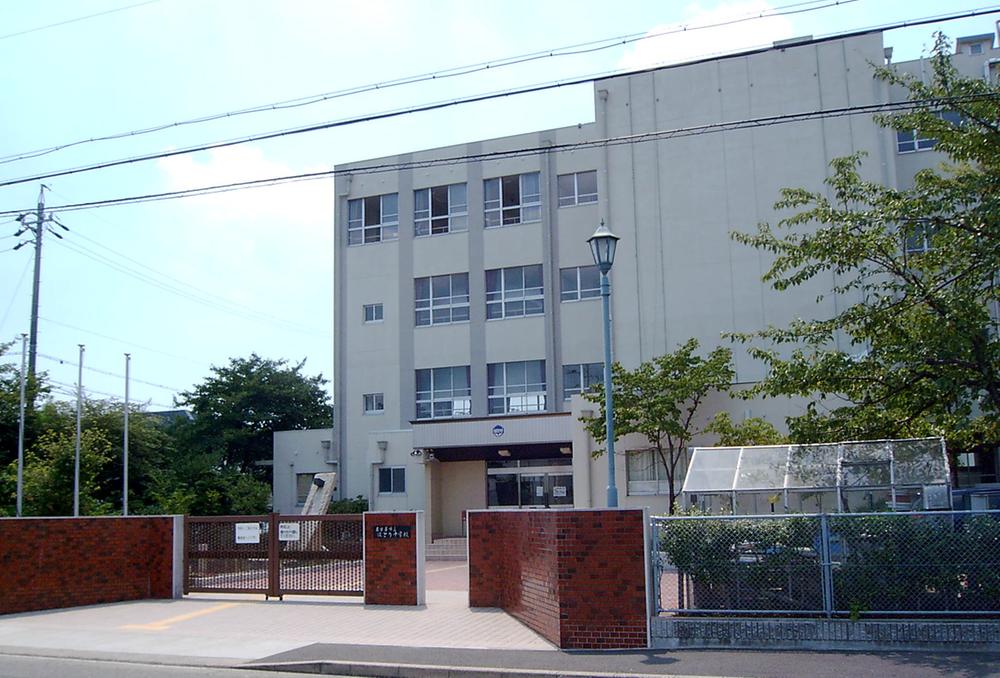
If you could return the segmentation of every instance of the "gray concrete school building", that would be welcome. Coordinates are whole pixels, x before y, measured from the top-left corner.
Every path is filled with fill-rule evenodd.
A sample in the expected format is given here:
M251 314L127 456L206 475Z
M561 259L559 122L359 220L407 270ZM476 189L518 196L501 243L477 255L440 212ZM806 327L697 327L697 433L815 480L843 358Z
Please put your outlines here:
M864 151L864 176L887 185L906 186L917 170L941 162L931 140L878 127L869 114L783 119L805 113L901 101L905 93L874 78L871 64L884 64L891 54L879 31L819 40L790 40L765 49L600 79L593 84L595 122L342 165L335 183L335 427L276 453L274 469L276 510L290 501L297 474L335 469L341 476L340 496L365 495L376 510L423 509L432 538L463 535L465 510L509 506L604 506L607 460L590 456L595 445L577 422L581 412L595 408L578 395L602 377L603 353L598 275L586 240L602 220L621 238L611 274L614 358L630 369L695 337L705 352L721 344L723 332L747 332L805 317L826 316L850 301L832 293L833 277L777 293L761 280L768 256L732 240L729 233L778 219L772 207L784 186L822 190L832 159ZM616 466L621 506L666 510L666 483L644 440L620 440ZM778 399L748 403L717 396L701 408L706 418L724 408L736 419L761 415L780 427L802 404ZM965 75L993 77L1000 52L988 34L959 40L955 63ZM764 367L734 346L736 383L747 385L762 379ZM917 76L930 71L925 60L896 64ZM317 462L308 468L288 461L294 451ZM996 459L983 478L997 480Z

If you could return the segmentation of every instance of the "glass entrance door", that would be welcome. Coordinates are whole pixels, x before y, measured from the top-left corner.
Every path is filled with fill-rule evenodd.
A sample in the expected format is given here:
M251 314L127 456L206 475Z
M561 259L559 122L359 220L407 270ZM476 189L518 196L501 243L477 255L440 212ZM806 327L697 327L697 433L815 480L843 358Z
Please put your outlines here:
M487 469L487 499L489 508L512 507L538 508L553 506L573 506L573 481L572 474L567 467L572 462L565 458L534 460L507 460L488 462Z

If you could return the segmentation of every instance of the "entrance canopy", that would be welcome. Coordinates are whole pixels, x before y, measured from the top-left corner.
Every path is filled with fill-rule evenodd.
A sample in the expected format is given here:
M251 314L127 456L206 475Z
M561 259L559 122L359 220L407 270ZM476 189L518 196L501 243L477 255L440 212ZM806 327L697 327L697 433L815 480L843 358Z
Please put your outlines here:
M704 448L694 448L682 492L684 506L701 505L705 508L730 506L733 511L750 505L751 495L765 495L773 512L778 503L786 510L807 507L822 512L824 495L830 508L836 506L837 511L885 508L893 510L916 508L950 508L950 472L944 441L940 438L927 438L795 445ZM712 495L728 497L728 501L706 503L697 499Z

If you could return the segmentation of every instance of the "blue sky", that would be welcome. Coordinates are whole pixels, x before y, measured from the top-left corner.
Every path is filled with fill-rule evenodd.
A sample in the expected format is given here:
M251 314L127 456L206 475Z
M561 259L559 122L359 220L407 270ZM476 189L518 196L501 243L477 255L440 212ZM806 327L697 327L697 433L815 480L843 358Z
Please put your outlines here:
M118 140L83 144L39 157L0 163L0 180L527 85L677 61L769 44L775 40L806 34L821 35L987 7L983 4L884 0L797 2L793 0L713 2L472 2L193 0L38 0L30 2L0 2L0 63L5 64L0 112L0 158L82 140L616 36L634 36L761 14L795 4L799 13L649 39L588 54L552 58L436 81L347 96L288 110L255 113ZM60 213L57 205L330 169L334 164L593 120L591 89L586 85L114 168L48 179L47 203L70 231L61 242L47 235L43 249L38 368L48 372L61 398L74 391L78 343L86 344L84 387L93 397L123 396L124 351L132 354L132 398L156 410L171 406L174 394L206 378L211 367L251 353L305 363L307 374L332 374L332 178L173 201ZM32 247L13 251L15 225L0 217L0 342L29 331ZM992 32L998 14L891 32L886 39L897 62L926 54L936 27L952 37ZM39 190L38 181L0 188L0 210L33 209ZM19 342L5 359L19 363Z

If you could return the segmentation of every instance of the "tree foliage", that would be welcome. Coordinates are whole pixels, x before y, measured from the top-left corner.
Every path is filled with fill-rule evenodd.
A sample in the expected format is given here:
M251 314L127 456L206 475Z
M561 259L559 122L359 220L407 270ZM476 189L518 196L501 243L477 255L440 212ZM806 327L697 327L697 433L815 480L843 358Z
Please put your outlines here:
M835 280L832 290L843 303L832 317L796 320L787 327L770 327L756 334L734 335L744 341L765 340L765 346L753 345L749 351L769 366L769 376L753 391L758 394L804 396L811 399L805 415L788 419L790 434L798 442L870 438L945 435L954 448L1000 443L1000 347L996 323L1000 238L1000 87L984 80L959 78L950 61L944 37L939 35L933 63L933 78L927 83L888 68L877 69L876 77L907 89L914 106L910 112L880 117L879 123L897 130L917 130L917 137L937 139L936 149L947 157L946 165L919 172L909 188L891 188L865 178L863 153L833 161L826 192L785 188L775 209L792 213L775 224L759 223L756 233L733 233L735 240L773 254L773 263L763 279L782 291L822 277ZM848 349L837 350L837 336L847 339ZM940 111L957 111L960 122Z
M612 366L613 413L616 438L631 434L640 434L648 440L669 484L669 510L673 513L676 493L674 484L678 463L695 432L695 416L705 397L712 392L728 390L734 375L731 363L731 351L724 347L717 348L706 357L697 356L698 341L691 339L672 353L663 355L641 364L635 370L627 370L617 363ZM599 416L581 418L591 436L600 443L606 440L603 383L584 397L601 407ZM595 457L606 451L596 450Z
M191 390L180 394L178 404L191 408L194 419L178 431L186 447L196 452L217 454L222 465L269 480L269 473L263 472L256 463L272 459L274 431L329 427L332 414L327 394L322 387L327 382L321 375L307 376L302 373L304 361L290 367L282 360L268 360L253 354L248 358L233 358L227 366L212 368L213 375Z
M719 435L718 445L727 447L765 445L779 445L787 442L787 437L781 434L776 427L765 419L758 417L749 417L738 423L734 422L728 411L719 411L710 421L704 432Z

